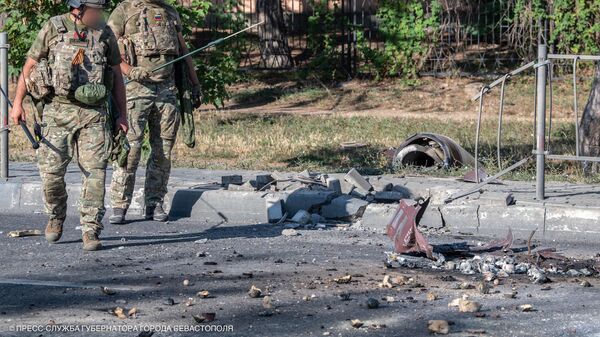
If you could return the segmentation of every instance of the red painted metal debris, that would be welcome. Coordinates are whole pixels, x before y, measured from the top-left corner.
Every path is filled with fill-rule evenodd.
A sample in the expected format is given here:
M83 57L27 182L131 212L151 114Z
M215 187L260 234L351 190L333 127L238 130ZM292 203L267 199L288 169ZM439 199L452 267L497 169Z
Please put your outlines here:
M428 258L433 258L432 247L422 233L418 230L417 225L423 213L427 206L429 199L422 203L416 203L410 204L403 198L400 202L397 210L387 227L387 234L394 243L394 251L397 253L414 253L416 252L425 253Z

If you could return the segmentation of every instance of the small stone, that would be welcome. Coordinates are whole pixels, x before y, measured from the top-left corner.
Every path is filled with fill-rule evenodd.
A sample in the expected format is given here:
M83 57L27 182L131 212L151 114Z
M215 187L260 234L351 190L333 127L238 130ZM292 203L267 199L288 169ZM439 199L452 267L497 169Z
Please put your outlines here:
M342 301L346 301L350 300L350 294L348 293L341 293L338 295Z
M367 307L370 309L377 309L379 306L379 301L377 299L373 298L369 298L367 301Z
M389 275L385 275L381 284L381 287L388 288L392 288L395 286L391 283L390 279L390 277Z
M208 239L206 238L202 238L204 239L201 239L194 241L194 243L201 244L207 243L208 241Z
M569 269L566 273L568 276L575 277L579 276L582 274L577 270L573 269Z
M479 282L476 287L479 293L484 294L489 294L490 290L488 283L484 282Z
M445 334L444 335L449 333L449 325L448 321L444 320L429 320L428 323L428 329L430 333L443 334Z
M505 293L504 292L503 297L508 299L512 299L516 298L517 292L514 291L509 293Z
M584 280L579 284L583 287L592 287L591 283L586 280Z
M188 279L184 279L183 282L183 286L187 286L186 287L190 285L190 281Z
M271 297L269 296L265 296L263 299L263 304L262 302L263 308L267 309L271 309L272 307Z
M163 302L163 304L168 306L172 306L176 303L175 302L173 298L168 298Z
M248 292L249 297L253 298L257 298L261 296L262 295L262 291L254 285L252 285Z
M290 237L291 236L296 236L300 234L294 229L285 229L282 231L282 235Z
M337 278L334 278L334 282L338 283L339 284L346 284L351 282L352 278L352 276L350 275L345 275L345 276Z
M434 301L438 299L439 297L439 295L435 292L428 292L426 296L427 300L430 301Z
M459 303L458 307L460 312L470 313L479 312L481 308L481 304L478 303L478 302L462 299Z
M386 302L390 303L395 302L395 298L392 296L386 296L385 299Z
M354 319L350 321L352 328L359 328L363 326L364 324L363 322L358 319Z
M210 295L209 291L205 290L204 290L197 292L197 296L201 298L206 298L210 297Z
M533 305L529 304L521 304L523 305L519 305L518 308L519 310L525 312L529 312L534 311L534 309Z

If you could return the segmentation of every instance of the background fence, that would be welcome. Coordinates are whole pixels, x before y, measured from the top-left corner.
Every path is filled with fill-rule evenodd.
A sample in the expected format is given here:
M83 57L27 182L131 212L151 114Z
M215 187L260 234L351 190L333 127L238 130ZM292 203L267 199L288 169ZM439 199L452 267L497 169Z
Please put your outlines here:
M533 20L517 22L514 18L514 1L500 0L456 1L441 1L441 10L438 15L439 25L432 34L426 37L429 49L419 70L426 73L439 74L467 72L471 73L488 72L501 68L507 68L519 63L523 60L535 58L535 46L537 42L538 23ZM368 47L381 51L386 47L380 29L379 3L375 0L327 0L327 6L332 13L335 41L340 57L340 64L350 73L356 73L362 60L357 49L357 34L362 34ZM311 58L307 43L309 37L309 18L316 15L314 6L304 0L281 0L287 42L296 65L301 66ZM199 46L214 37L210 32L222 30L227 26L227 22L221 19L224 15L212 9L196 35L196 42ZM257 39L252 38L240 41L238 47L241 52L241 67L260 70L260 51ZM228 10L242 16L248 24L259 22L259 14L256 7L256 1L241 1ZM433 1L422 1L426 15L431 15ZM178 0L183 6L191 6L190 0ZM394 0L400 6L411 0Z

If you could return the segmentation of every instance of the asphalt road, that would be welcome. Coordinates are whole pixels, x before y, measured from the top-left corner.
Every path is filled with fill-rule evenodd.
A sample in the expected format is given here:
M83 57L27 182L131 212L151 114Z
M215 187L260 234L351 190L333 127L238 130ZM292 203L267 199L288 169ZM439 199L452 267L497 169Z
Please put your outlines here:
M584 288L578 284L583 279L553 278L549 291L530 283L525 276L512 277L495 286L491 294L481 294L476 290L454 289L457 282L477 282L481 276L469 276L444 271L384 268L384 251L391 247L384 235L353 229L300 230L298 236L281 236L282 228L274 225L226 226L179 220L165 224L137 220L122 226L107 225L102 237L106 249L96 252L82 252L80 232L75 229L78 219L69 217L64 237L58 244L50 245L42 237L10 238L6 235L10 230L43 228L45 216L37 214L0 214L0 337L17 336L138 336L141 329L163 329L152 336L197 336L205 334L235 336L428 336L427 321L433 318L452 321L450 336L600 336L600 278L586 278L593 286ZM465 293L483 305L481 314L461 313L447 304ZM415 277L422 286L417 288L402 286L390 289L377 286L385 275ZM560 246L571 255L588 258L599 252L599 247ZM250 298L247 291L253 284L271 297L271 309L264 307L265 298ZM138 309L135 318L120 319L109 312L117 307ZM435 242L450 242L481 239L442 236L431 238ZM199 324L193 318L203 313L216 313L216 320ZM379 300L380 308L370 310L365 303L369 297ZM333 279L352 274L352 282L338 285ZM532 304L535 311L523 312L516 308L522 304ZM436 291L440 299L427 302L426 293ZM196 296L201 289L210 292L209 299ZM359 329L351 326L353 318L365 323ZM110 287L116 294L104 294L99 287ZM516 298L507 298L502 294L517 290ZM342 300L339 294L349 294L349 300ZM455 276L456 280L448 281L447 275ZM394 302L383 300L393 296Z

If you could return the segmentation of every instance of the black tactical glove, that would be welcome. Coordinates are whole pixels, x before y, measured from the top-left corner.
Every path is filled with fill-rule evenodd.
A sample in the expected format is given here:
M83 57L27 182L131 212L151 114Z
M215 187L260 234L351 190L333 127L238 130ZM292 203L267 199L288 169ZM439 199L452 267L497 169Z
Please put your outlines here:
M191 96L192 104L194 108L195 109L199 107L202 103L202 95L201 88L200 84L197 84L192 87Z

